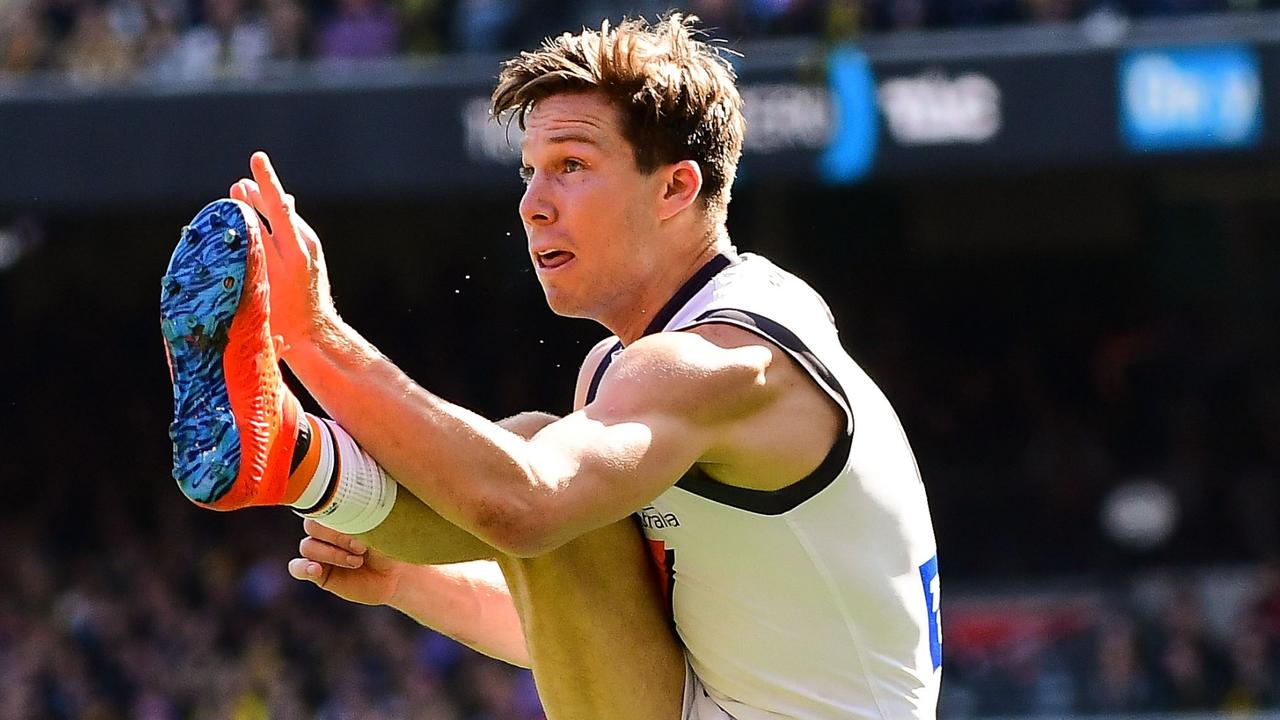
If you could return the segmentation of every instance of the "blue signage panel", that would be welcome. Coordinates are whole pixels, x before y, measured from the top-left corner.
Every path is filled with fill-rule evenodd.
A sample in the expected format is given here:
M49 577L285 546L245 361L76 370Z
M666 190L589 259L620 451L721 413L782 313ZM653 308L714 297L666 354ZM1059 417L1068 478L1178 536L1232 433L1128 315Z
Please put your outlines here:
M1253 48L1234 44L1186 48L1134 50L1122 55L1119 70L1120 119L1123 138L1130 149L1144 152L1157 151L1248 147L1260 140L1262 125L1262 85L1259 59Z
M840 183L860 180L869 174L874 163L879 129L876 105L876 87L870 63L864 54L852 47L841 47L832 52L829 58L829 78L830 92L835 112L834 127L829 144L819 160L821 174L828 181Z

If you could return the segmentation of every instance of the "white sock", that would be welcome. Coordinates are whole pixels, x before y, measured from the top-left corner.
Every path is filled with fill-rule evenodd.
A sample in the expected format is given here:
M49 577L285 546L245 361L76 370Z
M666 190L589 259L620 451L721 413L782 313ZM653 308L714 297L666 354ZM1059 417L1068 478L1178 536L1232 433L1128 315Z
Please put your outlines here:
M312 479L293 507L300 510L314 508L311 512L297 512L301 516L311 518L332 529L350 535L365 533L378 526L389 514L396 498L397 484L354 440L342 427L329 419L319 419L320 431L314 440L321 442L321 457ZM331 480L337 487L330 487Z

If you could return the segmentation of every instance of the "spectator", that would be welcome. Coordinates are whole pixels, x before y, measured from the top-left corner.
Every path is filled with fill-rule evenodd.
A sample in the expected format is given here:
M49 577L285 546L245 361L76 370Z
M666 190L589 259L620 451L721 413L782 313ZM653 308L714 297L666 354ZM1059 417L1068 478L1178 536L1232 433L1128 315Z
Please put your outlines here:
M71 33L82 6L91 0L38 0L35 5L42 15L56 43L61 45Z
M1136 627L1129 618L1117 615L1107 620L1098 628L1095 654L1092 663L1092 670L1085 689L1085 711L1092 713L1130 713L1155 710L1152 682L1143 661Z
M1189 586L1175 592L1163 614L1162 623L1163 640L1160 652L1159 667L1163 682L1163 695L1168 698L1166 710L1181 711L1194 711L1214 709L1220 705L1222 694L1222 663L1205 629L1205 612Z
M247 17L243 0L203 0L205 22L189 29L182 35L173 55L164 64L162 75L182 80L203 80L221 78L253 78L259 74L270 51L270 40L266 29L262 24Z
M687 5L690 14L698 16L703 26L707 28L716 36L731 41L741 38L746 32L746 26L743 16L741 3L731 0L692 0Z
M943 22L947 27L972 27L1010 24L1021 19L1021 10L1017 0L950 0L946 4Z
M317 56L324 58L374 58L391 56L396 52L399 33L399 22L394 10L381 0L339 0L336 14L320 28L317 39Z
M1266 634L1258 628L1246 625L1238 630L1232 639L1230 651L1231 659L1231 676L1223 700L1222 709L1237 713L1254 712L1280 704L1280 690L1277 686L1276 667Z
M872 28L883 31L914 30L922 29L933 23L929 0L866 0L872 19Z
M174 53L179 41L179 30L183 19L180 5L177 0L144 0L142 11L143 23L136 42L137 46L136 50L139 66L145 69L154 68L162 64Z
M1136 13L1141 16L1163 16L1212 12L1221 12L1227 9L1226 0L1136 0L1134 6Z
M7 0L0 4L0 73L24 74L33 71L46 68L53 53L53 37L42 10L44 6L37 0Z
M434 55L444 51L444 0L398 0L397 11L401 21L401 49L409 55Z
M748 24L760 35L818 35L823 25L822 11L817 0L745 0L744 4Z
M128 78L134 70L134 58L132 48L112 27L103 0L88 0L81 8L74 28L63 51L61 66L73 80L83 83L119 82Z
M275 61L297 61L308 57L310 53L310 19L305 6L298 0L265 0L265 14L270 43L269 58Z
M827 5L827 10L825 28L825 35L828 40L837 41L852 39L859 35L864 21L864 3L859 0L831 0Z
M504 0L460 0L456 3L450 23L451 48L460 52L488 52L511 46L511 28L517 16L518 4Z
M1029 20L1036 23L1059 23L1078 18L1079 8L1077 0L1024 0L1024 9L1021 14Z
M1164 675L1167 695L1170 710L1181 711L1207 710L1216 706L1218 700L1210 676L1207 654L1204 648L1187 635L1177 634L1167 640L1161 656L1161 669Z

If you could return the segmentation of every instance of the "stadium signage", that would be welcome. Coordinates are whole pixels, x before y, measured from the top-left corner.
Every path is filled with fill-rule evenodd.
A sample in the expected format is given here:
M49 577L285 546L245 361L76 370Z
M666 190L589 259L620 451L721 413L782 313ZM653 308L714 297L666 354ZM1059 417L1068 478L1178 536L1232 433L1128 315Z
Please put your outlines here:
M1144 156L1187 151L1280 153L1280 133L1267 130L1267 115L1280 118L1280 36L1270 30L1245 43L1208 21L1182 45L1151 45L1136 37L1144 22L1136 20L1132 45L1074 45L1061 29L1035 28L1008 49L986 44L991 31L869 39L861 45L787 44L746 51L740 68L749 124L740 181L853 183L872 178L909 181L922 177L1105 166ZM291 183L316 201L517 189L520 131L492 122L488 110L494 64L446 57L438 63L379 64L373 71L330 77L303 67L285 82L195 86L140 85L81 92L35 80L0 92L0 139L21 139L0 144L6 173L0 176L0 211L118 206L122 203L195 204L243 171L243 158L254 148L267 148L290 172ZM153 148L188 148L192 137L206 138L179 173L170 156ZM129 127L101 143L103 128ZM1280 11L1258 15L1278 28Z
M744 142L744 151L754 153L773 153L798 150L815 150L824 146L831 136L834 112L827 88L794 83L758 83L743 85L740 90L743 97L748 130ZM470 160L509 165L517 163L522 132L517 126L494 122L490 114L489 96L474 96L459 105L458 115L463 134L465 151Z
M1142 152L1245 147L1259 141L1262 125L1262 80L1259 60L1255 50L1243 45L1219 45L1190 48L1130 51L1121 57L1119 70L1120 118L1122 136L1130 149Z
M929 68L915 75L889 78L879 85L877 94L890 136L899 144L913 146L961 143L977 144L990 140L998 134L1003 123L1000 89L990 77L978 72L967 72L953 77L941 68Z
M748 84L741 87L747 126L743 149L748 152L767 153L798 149L817 149L823 147L831 137L834 112L830 96L826 88L792 83L770 83L766 84Z
M856 47L842 46L830 53L828 60L828 84L833 103L834 122L829 142L818 157L818 172L826 181L838 183L856 182L868 176L875 166L878 146L879 129L877 124L874 76L869 58Z

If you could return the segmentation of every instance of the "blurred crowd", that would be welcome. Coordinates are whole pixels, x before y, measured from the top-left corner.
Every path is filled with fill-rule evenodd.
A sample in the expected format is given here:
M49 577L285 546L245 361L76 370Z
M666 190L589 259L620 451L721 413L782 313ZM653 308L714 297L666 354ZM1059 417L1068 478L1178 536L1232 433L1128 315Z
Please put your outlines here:
M390 610L350 605L286 576L285 564L299 535L297 519L278 509L220 515L192 509L175 493L100 484L87 490L66 484L7 525L11 557L0 568L0 716L10 720L264 720L268 718L472 720L542 720L530 674L478 655ZM974 600L957 586L943 606L946 658L940 717L947 720L1013 715L1054 716L1221 710L1237 713L1280 708L1280 565L1240 571L1230 603L1210 591L1222 579L1186 572L1142 599L1132 584L1085 581L1051 593L1027 584Z
M265 720L269 718L473 720L535 720L542 717L530 674L474 653L417 625L393 610L349 605L288 577L285 567L298 523L285 512L233 518L200 516L172 494L142 500L102 486L85 497L52 497L17 522L13 558L0 573L0 716L9 720L42 719L83 720ZM93 508L90 515L68 508Z
M497 52L532 46L544 37L584 25L597 26L602 18L626 14L653 17L674 5L655 0L235 0L5 0L0 3L0 75L19 76L36 71L56 71L84 83L160 80L187 81L232 77L253 79L275 63L307 59L337 60L448 53ZM1138 17L1254 9L1277 5L1276 0L690 0L675 6L698 16L715 35L733 42L745 38L802 35L834 41L855 39L865 33L928 28L947 28L1075 20L1099 10Z
M1121 584L1109 592L1081 593L1090 583L1084 583L1059 596L1041 595L1038 603L1012 596L988 601L984 608L954 597L953 613L944 614L947 656L940 717L953 719L1015 715L1050 717L1220 711L1234 717L1259 711L1280 709L1280 565L1270 565L1230 578L1239 594L1226 602L1212 591L1224 578L1210 575L1160 579L1157 596L1137 603L1133 586Z

